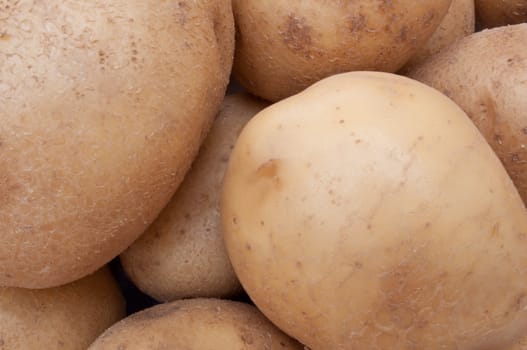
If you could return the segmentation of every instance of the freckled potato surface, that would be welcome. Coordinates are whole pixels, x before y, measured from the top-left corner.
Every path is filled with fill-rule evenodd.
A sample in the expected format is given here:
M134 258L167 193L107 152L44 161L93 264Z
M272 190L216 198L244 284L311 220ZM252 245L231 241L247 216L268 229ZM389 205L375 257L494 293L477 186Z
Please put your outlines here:
M158 300L165 301L191 297L220 297L229 296L241 291L241 287L235 275L224 247L220 221L220 197L223 177L231 150L241 129L249 119L266 106L263 102L247 94L227 95L213 125L185 179L167 206L156 220L142 236L121 255L121 261L127 274L141 290Z
M527 22L527 0L475 0L476 12L478 23L479 26L483 28L490 28Z
M427 0L419 1L397 0L351 1L301 0L283 1L233 0L233 7L237 29L236 51L233 70L237 79L250 92L267 100L276 101L297 93L320 79L341 72L356 70L366 70L397 71L432 35L447 12L451 0Z
M527 216L521 199L495 154L462 110L442 94L415 81L388 73L356 72L333 76L318 83L297 95L266 108L252 119L243 130L234 148L225 177L222 199L222 219L226 247L240 281L259 309L277 326L312 349L490 349L511 345L527 326Z
M453 0L448 11L441 23L427 43L421 47L417 52L407 63L405 67L413 66L423 62L457 40L474 33L475 27L475 11L474 0Z
M114 0L77 0L57 1L13 0L4 2L0 14L0 225L0 285L33 288L51 287L69 282L91 273L119 254L141 234L167 203L189 167L219 107L227 84L233 56L234 25L229 1L167 1L157 2Z
M527 201L527 23L518 25L498 28L477 33L465 38L408 73L409 76L435 88L452 98L468 115L479 129L503 163L524 201Z
M58 287L48 289L34 290L5 287L0 287L0 350L25 350L40 349L53 350L57 349L78 350L84 350L101 334L108 328L125 316L125 309L124 300L118 287L109 270L105 267L95 273L73 283Z
M302 346L279 330L273 325L253 306L232 301L209 299L187 299L159 305L132 315L118 323L106 331L95 343L90 346L88 350L124 350L169 349L216 350L223 349L258 350L262 349L303 350Z

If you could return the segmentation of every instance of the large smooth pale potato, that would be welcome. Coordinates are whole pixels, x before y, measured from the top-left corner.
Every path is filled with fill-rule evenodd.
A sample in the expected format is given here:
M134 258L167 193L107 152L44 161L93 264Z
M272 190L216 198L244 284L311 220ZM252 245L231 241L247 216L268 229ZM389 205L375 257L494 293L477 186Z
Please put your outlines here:
M91 273L120 253L141 235L169 200L189 167L218 109L224 94L232 62L234 32L230 1L131 1L120 0L42 1L21 0L8 2L0 12L0 263L0 285L39 288L64 284Z
M318 80L337 73L355 70L377 70L394 72L401 68L434 33L450 6L451 0L433 0L411 1L407 0L341 1L302 1L298 0L286 1L234 0L233 7L237 30L236 52L233 70L237 79L250 92L267 100L276 101L295 94Z
M283 333L268 321L254 306L232 301L209 299L187 299L159 305L132 315L113 326L97 339L95 343L90 346L88 350L122 350L169 349L214 350L223 349L234 349L253 350L268 349L301 350L305 349L301 345Z
M435 90L408 78L386 73L357 72L337 75L319 82L301 93L265 109L253 118L242 131L233 151L225 177L222 199L222 219L226 247L237 275L251 298L263 313L280 328L313 349L444 349L493 349L511 345L527 328L527 214L518 193L499 160L470 120L456 104Z
M6 287L0 287L0 350L29 350L36 349L57 350L61 349L74 350L84 350L101 334L108 328L125 316L124 300L118 287L109 270L105 267L95 273L80 280L63 286L48 289L34 290Z
M191 297L224 297L233 295L241 291L241 287L235 275L225 249L220 221L220 197L223 177L231 150L239 133L248 120L267 105L247 94L227 95L213 125L185 179L167 206L156 220L141 237L121 255L121 262L127 274L141 290L158 300L165 301Z
M413 57L409 60L405 66L407 68L423 62L428 58L436 54L457 40L458 40L475 32L475 11L474 0L453 0L447 13L438 27L426 44L421 47Z
M479 27L486 28L490 28L527 22L527 0L475 0L476 12Z
M425 83L441 91L453 99L469 116L502 161L525 202L527 197L527 24L496 28L471 35L408 73L412 77Z

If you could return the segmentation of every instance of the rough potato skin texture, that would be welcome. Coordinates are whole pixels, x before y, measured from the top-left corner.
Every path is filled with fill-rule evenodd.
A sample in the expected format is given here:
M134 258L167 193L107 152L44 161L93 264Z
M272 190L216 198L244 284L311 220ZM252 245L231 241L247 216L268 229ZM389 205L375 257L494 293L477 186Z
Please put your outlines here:
M395 0L352 1L344 0L304 0L281 1L233 0L233 7L237 30L236 52L233 71L240 83L250 92L270 101L277 101L301 91L318 80L337 73L356 70L377 70L394 72L401 68L406 62L433 34L448 10L451 0L425 0L421 1Z
M199 153L185 179L161 214L142 236L120 256L125 272L142 291L160 301L168 301L191 297L229 297L241 291L241 287L231 265L224 246L220 220L220 200L223 177L231 151L239 133L248 120L267 105L265 103L247 94L235 94L226 97L210 131L203 143Z
M520 341L513 346L507 349L508 350L527 350L527 337L523 337ZM500 348L499 350L501 350Z
M211 299L186 299L158 305L135 314L121 321L106 331L88 350L133 350L156 349L181 349L204 350L232 349L247 350L275 349L284 350L303 350L303 346L283 333L273 325L253 306L247 304L225 300Z
M527 0L475 0L476 12L478 27L485 28L490 28L527 22Z
M233 56L234 25L229 1L165 1L154 4L150 1L52 0L48 1L20 0L6 3L0 14L0 156L0 285L33 288L51 287L73 281L94 271L126 249L151 223L171 197L190 165L218 109L225 92Z
M421 63L430 57L436 54L446 47L458 40L475 32L475 11L474 0L453 0L447 13L441 23L427 43L421 47L413 57L408 61L403 70L407 70L411 67Z
M264 109L247 124L235 145L224 180L221 214L226 247L237 276L254 303L278 327L314 350L378 349L481 350L510 346L527 326L527 215L519 195L499 160L463 111L449 99L435 90L408 78L386 73L354 72L334 76L319 82L301 93Z
M519 25L497 28L477 33L465 38L408 73L409 76L437 89L453 99L469 116L502 161L525 203L527 199L527 23Z
M49 289L34 290L6 287L0 287L0 350L23 350L40 349L53 350L57 349L78 350L84 350L102 333L125 316L125 303L118 286L109 270L105 267L95 273L73 283Z

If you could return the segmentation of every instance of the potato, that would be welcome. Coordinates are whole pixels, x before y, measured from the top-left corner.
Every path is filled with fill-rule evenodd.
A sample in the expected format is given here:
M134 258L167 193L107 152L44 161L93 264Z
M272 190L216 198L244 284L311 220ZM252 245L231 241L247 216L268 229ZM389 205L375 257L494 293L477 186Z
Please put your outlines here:
M475 0L476 14L479 27L486 28L490 28L527 22L527 0Z
M241 291L241 287L235 275L224 247L220 221L220 196L223 176L231 150L240 130L251 117L265 107L264 103L245 94L227 96L209 134L205 140L199 153L184 181L161 214L140 239L121 255L121 261L127 274L142 291L161 301L167 301L189 297L224 297L233 295Z
M119 254L142 234L170 199L190 165L220 105L228 80L233 54L234 27L229 0L167 1L159 2L115 0L105 1L5 1L0 16L0 170L0 285L33 288L51 287L73 281L94 271Z
M509 350L527 350L527 337L524 336L521 340L517 342L514 346L508 349Z
M248 91L267 100L276 101L297 93L318 80L336 73L355 70L369 70L398 71L432 35L447 12L452 0L435 0L411 1L405 0L387 1L383 0L367 1L282 1L232 0L237 30L237 38L234 65L235 76Z
M84 350L101 334L108 328L125 316L124 300L118 287L109 270L105 267L93 274L70 284L54 288L38 290L4 287L0 287L0 349L5 350L57 349L78 350Z
M474 33L475 29L475 11L474 0L453 0L448 11L441 23L427 43L419 49L415 55L408 61L405 67L407 69L418 64L423 62L428 58L436 54L457 40Z
M377 72L352 72L327 78L297 95L266 108L248 123L238 138L225 175L221 211L226 247L237 276L256 306L277 326L312 349L492 349L511 344L527 326L527 214L519 195L499 160L469 119L457 105L436 90L402 76Z
M266 349L294 349L303 350L302 346L279 330L266 319L255 307L238 302L210 299L186 299L158 305L132 315L118 323L106 331L88 350L106 350L181 349L204 350L231 349L255 350Z
M412 77L425 83L441 91L450 97L467 113L500 158L520 193L525 203L527 203L527 53L527 24L492 29L471 35L408 73Z

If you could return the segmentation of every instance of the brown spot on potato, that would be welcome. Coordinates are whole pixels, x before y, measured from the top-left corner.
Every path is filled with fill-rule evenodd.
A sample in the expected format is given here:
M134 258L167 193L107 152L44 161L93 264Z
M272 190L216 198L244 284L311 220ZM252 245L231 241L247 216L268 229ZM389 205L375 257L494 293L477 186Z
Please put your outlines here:
M9 33L4 32L2 33L0 33L0 41L7 41L11 39L11 35L7 34Z
M252 247L251 244L247 243L246 242L245 248L246 246L246 250L250 251L251 249L252 251Z
M366 18L361 14L357 15L359 16L351 16L349 17L347 22L348 28L351 33L359 32L363 30L365 28L366 24Z
M240 337L244 344L250 345L254 343L254 340L252 334L248 331L243 331L243 332L240 336Z
M285 24L285 29L282 33L282 37L283 41L291 50L296 51L300 51L308 49L312 45L312 40L311 36L312 28L306 24L306 19L303 17L299 17L295 15L291 14L288 18Z

